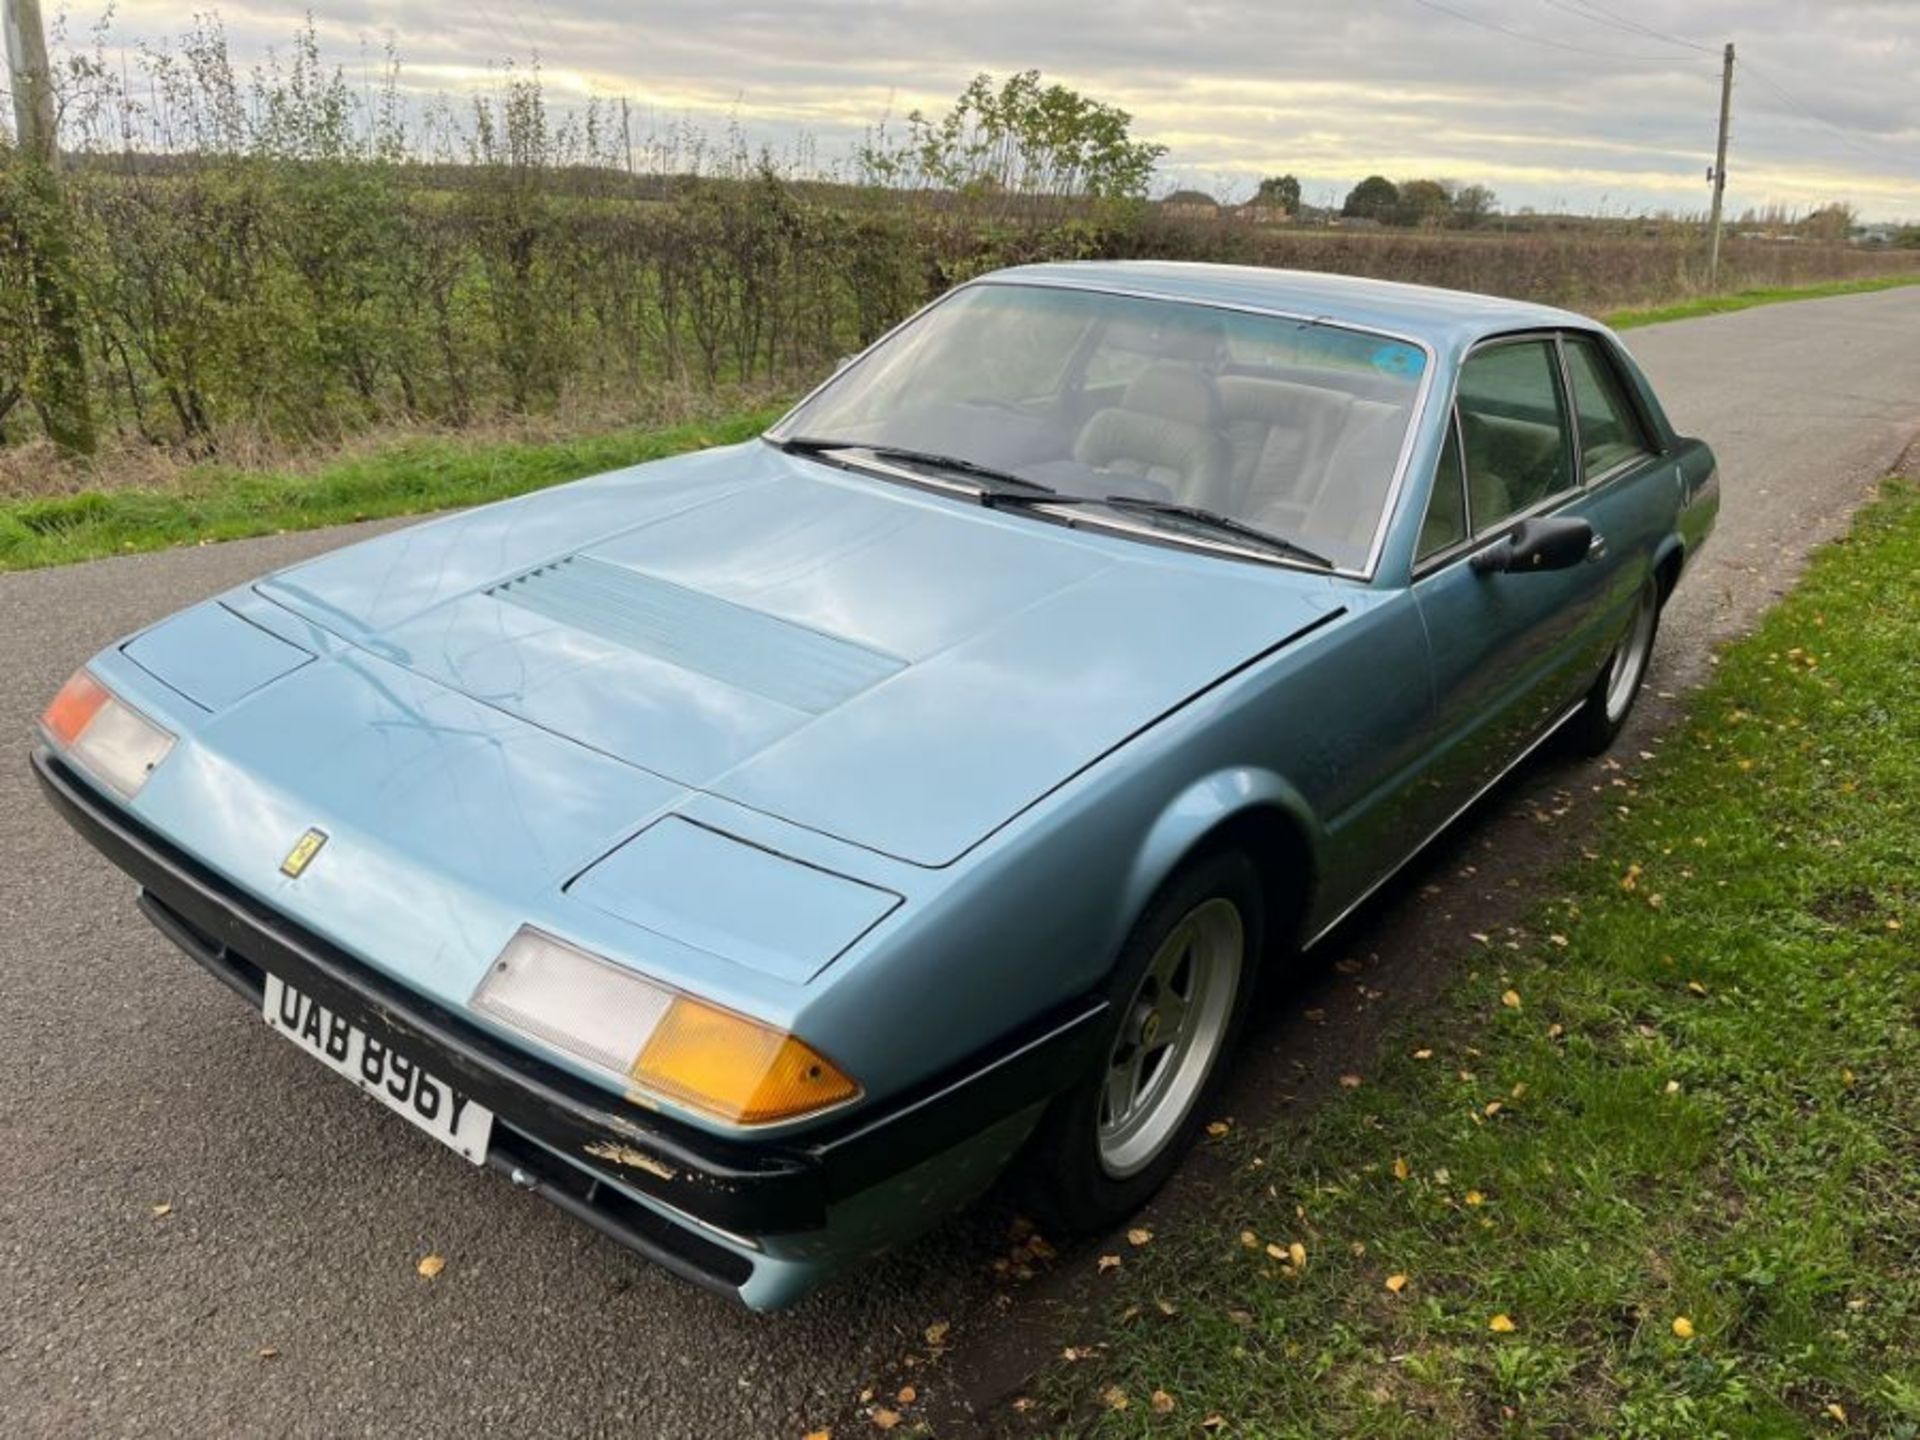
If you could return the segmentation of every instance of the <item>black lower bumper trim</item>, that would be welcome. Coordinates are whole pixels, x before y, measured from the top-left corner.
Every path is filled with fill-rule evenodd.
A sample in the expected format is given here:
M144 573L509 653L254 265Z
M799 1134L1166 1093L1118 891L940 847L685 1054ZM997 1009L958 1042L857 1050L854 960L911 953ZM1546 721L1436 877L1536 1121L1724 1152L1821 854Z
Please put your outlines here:
M164 934L229 987L259 1005L267 971L400 1050L493 1111L497 1122L585 1168L584 1187L545 1183L550 1198L678 1271L691 1265L711 1285L713 1256L669 1258L652 1226L680 1229L655 1214L618 1216L607 1186L593 1194L593 1175L603 1175L719 1232L752 1237L800 1232L824 1226L827 1207L935 1155L1062 1088L1089 1067L1106 1004L1095 1000L1046 1019L988 1055L888 1103L882 1112L861 1108L794 1142L725 1140L617 1098L489 1033L462 1016L408 990L231 885L105 798L49 751L40 749L31 762L52 803L80 834L141 886L140 908ZM745 1261L687 1229L701 1245ZM534 1157L557 1171L552 1154Z

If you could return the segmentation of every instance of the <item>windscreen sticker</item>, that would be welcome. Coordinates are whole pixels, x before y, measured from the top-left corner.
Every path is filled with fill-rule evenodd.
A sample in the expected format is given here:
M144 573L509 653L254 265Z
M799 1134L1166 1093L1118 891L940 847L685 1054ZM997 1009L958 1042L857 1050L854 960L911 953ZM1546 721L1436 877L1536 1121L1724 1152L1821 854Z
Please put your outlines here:
M1401 343L1393 343L1380 346L1372 353L1371 362L1376 369L1391 375L1406 377L1416 377L1422 373L1426 363L1424 353L1416 347Z

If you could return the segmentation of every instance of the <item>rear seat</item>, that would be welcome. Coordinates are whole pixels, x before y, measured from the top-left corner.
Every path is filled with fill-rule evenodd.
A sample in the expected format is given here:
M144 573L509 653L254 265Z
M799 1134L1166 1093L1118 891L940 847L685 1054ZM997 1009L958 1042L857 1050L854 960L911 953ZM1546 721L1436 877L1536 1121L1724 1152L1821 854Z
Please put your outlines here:
M1353 402L1350 396L1311 385L1257 377L1226 375L1217 380L1225 431L1230 449L1230 492L1234 510L1240 513L1275 502L1308 503L1319 489L1328 459L1347 422Z

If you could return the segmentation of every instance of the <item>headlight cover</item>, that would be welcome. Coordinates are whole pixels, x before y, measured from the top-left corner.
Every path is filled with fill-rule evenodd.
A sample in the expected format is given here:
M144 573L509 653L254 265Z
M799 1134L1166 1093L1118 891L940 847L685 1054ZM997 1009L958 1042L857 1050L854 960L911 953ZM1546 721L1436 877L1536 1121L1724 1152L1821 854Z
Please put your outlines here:
M860 1095L859 1087L827 1059L794 1036L652 980L526 925L514 935L474 992L471 1008L545 1045L623 1081L631 1099L650 1104L664 1097L732 1125L748 1127L787 1121L844 1104Z
M54 746L125 799L132 800L173 747L176 737L116 696L87 670L81 669L62 686L41 717L41 731Z

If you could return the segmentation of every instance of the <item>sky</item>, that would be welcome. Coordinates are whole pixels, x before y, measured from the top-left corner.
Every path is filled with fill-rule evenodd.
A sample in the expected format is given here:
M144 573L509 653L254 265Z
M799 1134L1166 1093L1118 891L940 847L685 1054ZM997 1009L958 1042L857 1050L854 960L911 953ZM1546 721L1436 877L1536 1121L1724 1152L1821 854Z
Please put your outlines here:
M717 132L735 121L752 140L790 154L803 134L822 164L847 154L870 125L915 109L942 111L974 73L1034 69L1132 113L1135 135L1167 145L1157 189L1185 186L1243 199L1263 174L1296 173L1309 203L1336 202L1363 175L1432 176L1491 186L1506 209L1703 212L1717 119L1721 44L1737 43L1728 213L1775 203L1799 210L1845 199L1868 220L1920 219L1920 0L1344 0L1107 0L1096 7L1053 0L365 0L311 0L324 52L353 69L365 51L393 43L408 90L451 92L499 85L499 62L537 60L554 101L622 97L656 130L686 121ZM304 10L255 1L211 4L243 63L286 45ZM162 40L182 28L185 7L167 0L120 0L113 13L111 45ZM75 2L65 28L83 35L94 15Z

